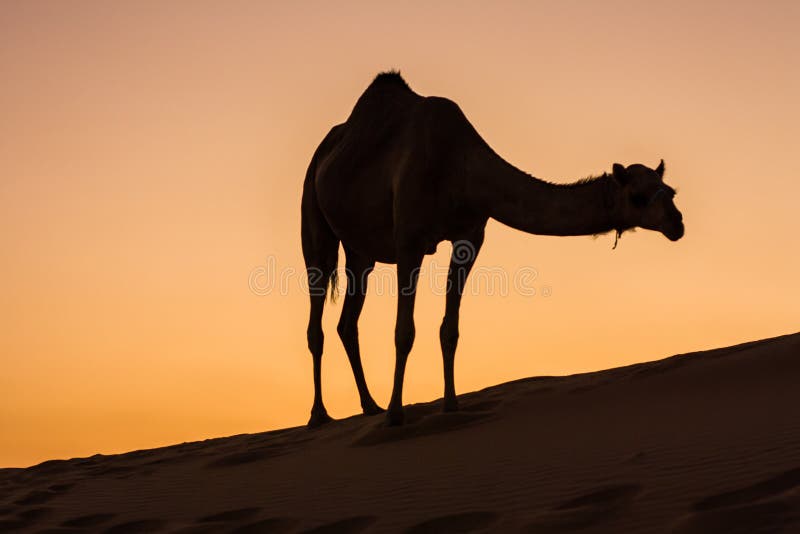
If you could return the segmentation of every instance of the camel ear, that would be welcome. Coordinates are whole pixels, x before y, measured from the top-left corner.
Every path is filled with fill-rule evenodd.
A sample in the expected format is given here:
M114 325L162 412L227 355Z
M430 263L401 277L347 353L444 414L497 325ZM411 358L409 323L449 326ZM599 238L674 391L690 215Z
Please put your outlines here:
M630 178L625 167L618 163L614 163L612 167L614 179L624 186L630 181Z
M661 158L660 163L656 169L655 170L659 177L663 179L665 168L664 160L662 159Z

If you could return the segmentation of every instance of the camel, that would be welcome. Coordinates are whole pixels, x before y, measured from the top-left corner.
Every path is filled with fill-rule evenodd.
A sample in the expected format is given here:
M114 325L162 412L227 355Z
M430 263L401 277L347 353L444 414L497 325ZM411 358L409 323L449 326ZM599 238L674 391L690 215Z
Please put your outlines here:
M358 100L346 121L333 127L315 151L304 179L301 208L302 248L307 270L310 299L310 314L307 331L308 345L313 359L314 399L308 426L317 426L331 420L322 401L321 370L324 337L321 322L328 286L335 297L339 243L343 246L346 261L347 287L337 329L351 365L364 415L384 412L370 395L363 371L359 347L358 322L367 291L367 279L376 262L396 264L399 289L395 333L396 356L393 387L387 415L390 426L404 423L402 396L405 366L416 335L413 315L419 268L426 254L432 254L442 240L454 243L448 274L445 315L439 330L444 372L444 411L458 410L454 379L454 359L459 336L459 309L465 282L484 240L484 230L489 218L530 234L558 236L594 235L615 231L618 239L623 232L638 227L660 232L673 242L684 236L683 216L672 201L676 191L663 182L664 162L652 169L641 164L613 164L612 172L562 185L534 178L505 161L483 140L456 103L446 98L420 95L413 91L397 71L379 73Z

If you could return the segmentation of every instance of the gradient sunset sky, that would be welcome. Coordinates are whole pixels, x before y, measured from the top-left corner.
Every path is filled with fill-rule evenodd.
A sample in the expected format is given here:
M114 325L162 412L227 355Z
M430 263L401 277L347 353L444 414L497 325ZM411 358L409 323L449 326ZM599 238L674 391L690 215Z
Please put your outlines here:
M625 235L613 251L613 236L563 238L530 236L491 221L477 266L512 273L535 268L534 296L483 290L464 297L455 384L460 393L523 377L595 370L798 331L800 304L798 239L800 191L800 2L414 2L392 7L371 2L94 2L6 1L0 7L0 225L2 306L0 310L0 466L26 466L48 459L117 452L306 423L312 399L311 359L306 346L307 297L300 286L303 264L300 246L300 194L307 163L330 126L343 121L376 72L397 67L417 93L453 98L496 152L532 175L561 183L610 170L613 162L655 164L663 157L687 226L685 238L675 244L648 230ZM417 337L407 366L405 402L438 399L443 389L438 333L445 299L422 282L416 310ZM385 407L391 390L395 298L370 291L360 325L365 372L374 397ZM328 409L335 418L359 413L358 395L335 325L342 306L327 306L323 388ZM266 270L285 274L288 290L252 291L250 280ZM445 243L423 264L431 271L446 266L451 246Z

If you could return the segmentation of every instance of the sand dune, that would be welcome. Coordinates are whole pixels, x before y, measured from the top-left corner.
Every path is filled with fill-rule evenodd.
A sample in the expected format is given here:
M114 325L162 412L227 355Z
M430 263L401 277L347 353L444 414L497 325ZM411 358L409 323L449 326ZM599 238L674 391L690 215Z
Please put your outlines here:
M0 531L133 533L138 532L411 532L528 532L532 533L595 532L759 533L800 531L800 333L777 338L589 374L524 379L460 396L462 412L444 415L436 402L409 406L406 427L387 428L382 417L351 417L311 431L301 427L107 456L45 462L28 469L0 469Z

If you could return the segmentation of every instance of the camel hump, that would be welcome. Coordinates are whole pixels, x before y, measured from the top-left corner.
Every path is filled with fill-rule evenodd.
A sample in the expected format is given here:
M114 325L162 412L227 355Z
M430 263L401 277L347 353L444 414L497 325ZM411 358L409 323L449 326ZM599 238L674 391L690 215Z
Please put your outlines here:
M399 70L391 70L389 71L381 72L376 76L371 84L372 87L383 86L394 86L406 89L411 92L411 88L403 78Z
M346 122L351 135L357 136L359 145L374 143L379 138L381 133L398 131L411 112L415 104L423 98L409 87L398 71L388 71L379 73L359 98Z

